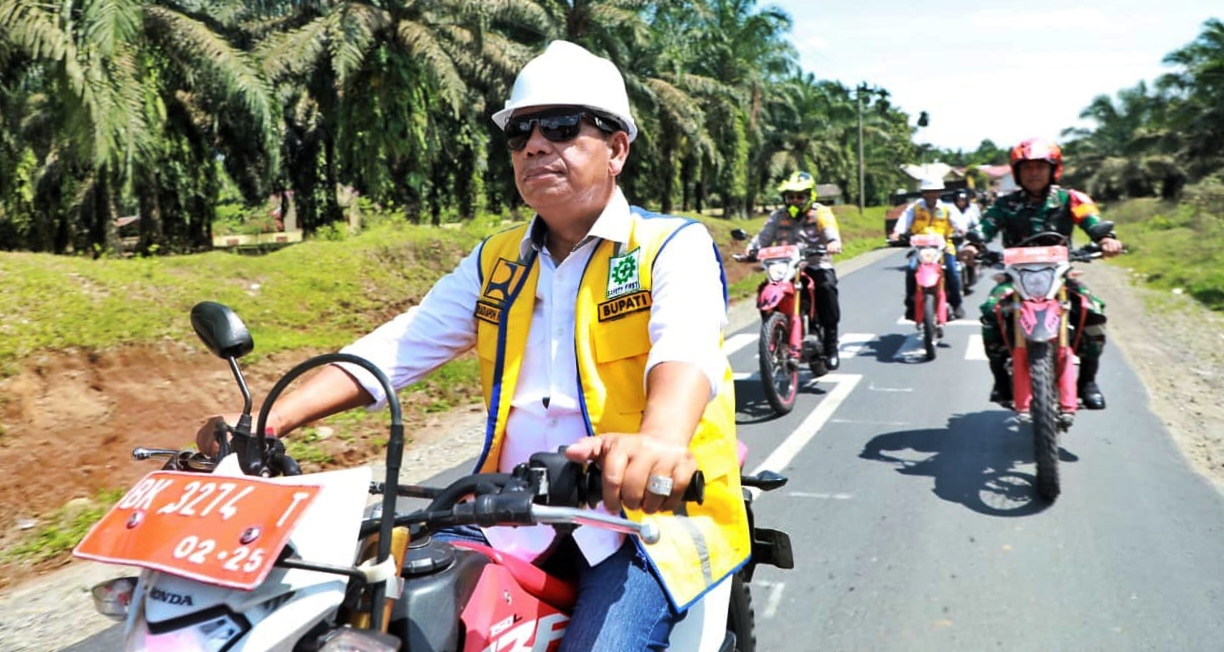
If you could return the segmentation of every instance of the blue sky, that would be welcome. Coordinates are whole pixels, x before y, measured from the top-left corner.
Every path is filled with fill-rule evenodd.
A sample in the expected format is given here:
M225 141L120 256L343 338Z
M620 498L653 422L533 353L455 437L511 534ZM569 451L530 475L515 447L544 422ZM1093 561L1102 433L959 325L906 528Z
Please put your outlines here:
M1207 18L1224 16L1224 8L1218 0L1107 0L996 2L953 0L862 0L856 1L758 0L758 9L772 5L784 9L795 21L790 39L800 53L802 67L820 79L836 79L851 87L863 81L890 90L892 100L915 119L921 110L930 113L930 126L919 130L914 139L943 148L973 150L987 137L1003 148L1031 135L1057 138L1064 127L1091 126L1077 117L1096 95L1109 95L1172 70L1160 62L1166 54L1195 40Z

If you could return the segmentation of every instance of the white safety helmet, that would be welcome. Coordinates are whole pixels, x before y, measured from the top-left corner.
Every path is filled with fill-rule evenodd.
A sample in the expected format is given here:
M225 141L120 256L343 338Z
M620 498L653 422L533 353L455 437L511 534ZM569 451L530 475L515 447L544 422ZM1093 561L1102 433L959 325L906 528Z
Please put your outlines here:
M510 116L519 109L547 105L582 106L616 119L627 133L630 143L635 139L638 131L632 116L623 76L613 63L571 42L557 40L550 43L544 52L527 63L517 76L511 94L503 109L493 114L492 119L498 127L504 130Z
M942 179L925 179L920 182L919 191L941 191L945 189L945 186Z

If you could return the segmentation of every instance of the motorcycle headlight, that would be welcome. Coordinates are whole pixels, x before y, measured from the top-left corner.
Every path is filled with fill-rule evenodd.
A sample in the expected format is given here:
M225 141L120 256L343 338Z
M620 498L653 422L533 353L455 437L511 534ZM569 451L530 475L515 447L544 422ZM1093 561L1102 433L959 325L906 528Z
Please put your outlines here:
M1019 277L1024 294L1029 297L1044 297L1048 295L1054 283L1056 271L1054 267L1044 267L1035 269L1018 269Z
M787 262L783 261L771 262L765 264L766 273L771 282L779 282L786 279L789 266Z
M195 623L159 633L153 633L148 624L143 619L137 622L129 635L127 645L124 649L145 652L221 652L229 648L231 642L244 635L249 627L244 620L226 613L206 618Z
M941 253L938 249L932 248L921 248L918 253L919 262L926 264L936 264L940 262L941 257Z

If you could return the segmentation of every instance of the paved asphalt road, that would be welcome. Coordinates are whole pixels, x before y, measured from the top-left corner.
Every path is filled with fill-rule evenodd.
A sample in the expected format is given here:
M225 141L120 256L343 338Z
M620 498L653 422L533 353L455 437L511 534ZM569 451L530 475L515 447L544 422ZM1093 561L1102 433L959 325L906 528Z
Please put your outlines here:
M1099 380L1111 406L1104 412L1082 412L1062 444L1063 494L1054 505L1044 505L1034 493L1031 435L1009 413L985 401L990 381L975 320L950 323L936 360L923 362L912 324L900 322L903 252L894 250L869 255L841 277L843 367L837 372L805 385L792 414L776 418L762 396L756 369L756 322L751 313L727 339L736 372L739 434L750 447L748 469L770 468L790 476L789 485L756 500L758 523L790 532L797 566L792 572L761 567L753 582L760 650L980 652L986 650L1224 651L1224 497L1189 468L1160 422L1150 413L1145 388L1117 351L1108 348ZM114 649L119 636L114 628L63 652ZM976 306L986 287L965 303Z

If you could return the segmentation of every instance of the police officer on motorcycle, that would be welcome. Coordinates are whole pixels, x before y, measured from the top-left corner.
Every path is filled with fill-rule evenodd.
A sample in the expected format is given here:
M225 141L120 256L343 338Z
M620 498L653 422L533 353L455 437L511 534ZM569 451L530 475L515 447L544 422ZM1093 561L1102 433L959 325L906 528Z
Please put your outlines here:
M983 245L1002 233L1004 247L1014 247L1026 238L1041 232L1054 231L1070 238L1077 225L1099 246L1104 257L1112 257L1122 252L1122 245L1108 223L1101 220L1098 207L1087 194L1058 186L1063 169L1062 149L1055 143L1037 137L1021 142L1012 149L1010 156L1013 178L1019 187L1015 191L999 197L984 213L979 227L969 233L968 239ZM1105 304L1076 279L1068 279L1066 288L1087 301L1071 300L1071 323L1084 325L1076 353L1080 360L1078 375L1078 393L1086 409L1105 409L1106 401L1096 381L1105 340ZM981 307L981 330L994 381L990 397L991 402L1005 403L1012 400L1012 389L1006 366L1009 352L995 314L997 305L1012 293L1012 283L1008 281L996 286ZM1088 315L1082 315L1082 303L1086 303ZM971 244L966 246L971 255L976 248Z
M809 256L803 273L805 286L814 282L814 296L818 319L824 335L823 342L805 342L805 347L819 345L823 347L828 369L835 370L839 367L838 329L840 320L837 279L832 256L843 251L836 217L828 207L816 202L817 196L815 178L808 172L796 171L779 185L778 190L784 202L784 206L772 212L762 229L748 244L747 253L753 257L760 248L776 244L825 245L825 254Z

